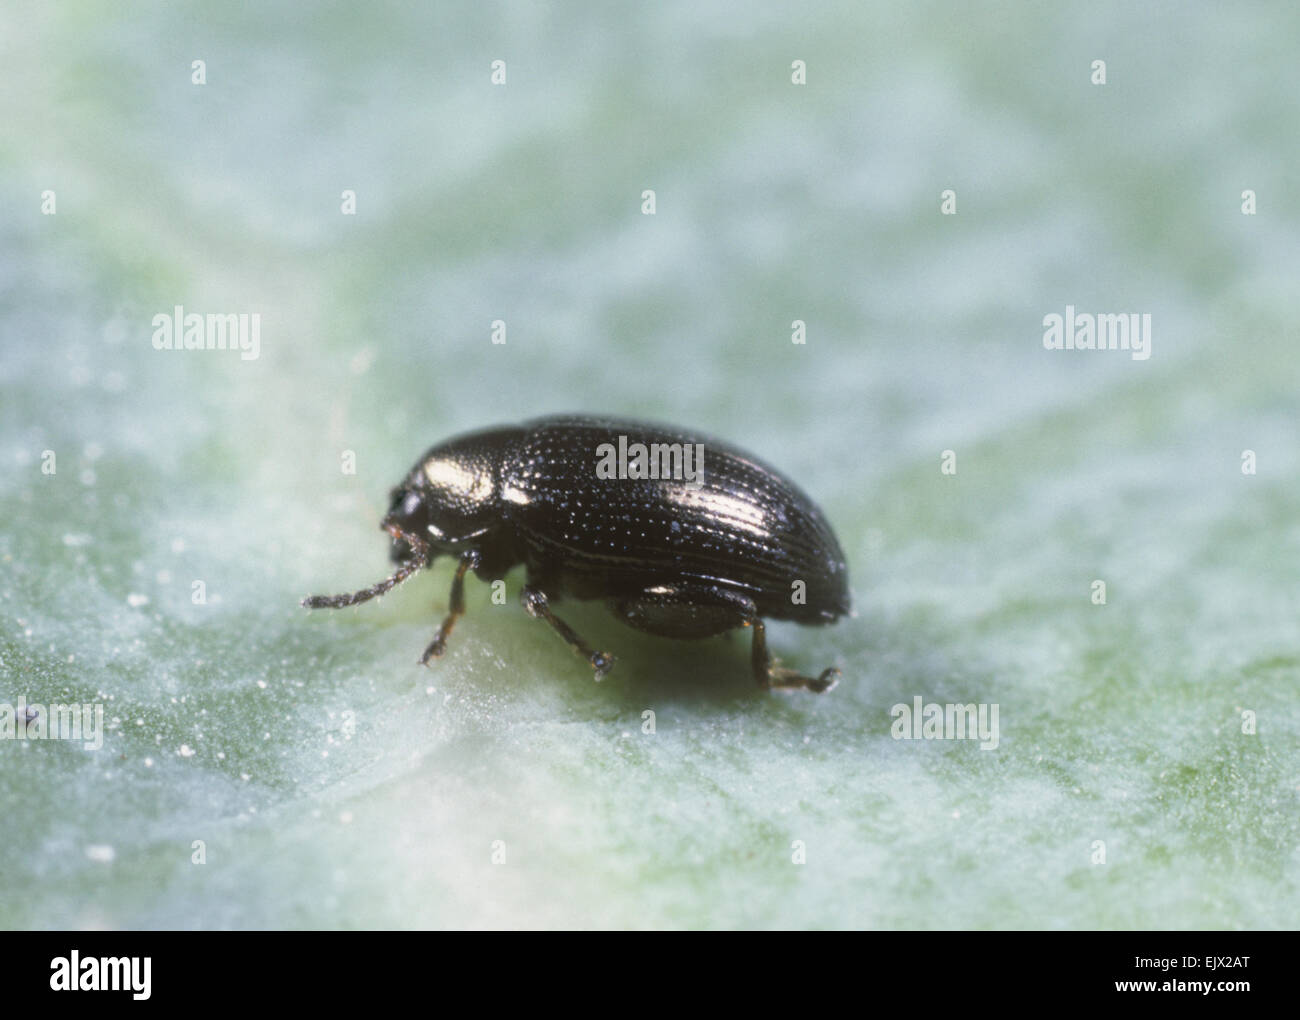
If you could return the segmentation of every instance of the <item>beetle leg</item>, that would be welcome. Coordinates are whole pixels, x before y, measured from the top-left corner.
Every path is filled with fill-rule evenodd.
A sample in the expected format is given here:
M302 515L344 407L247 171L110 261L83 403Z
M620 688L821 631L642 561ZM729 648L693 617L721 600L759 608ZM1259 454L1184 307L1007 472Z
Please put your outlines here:
M593 668L597 682L602 680L614 665L614 657L608 653L593 650L572 628L551 611L547 596L536 588L526 585L521 592L521 602L525 610L533 617L545 619L577 654L586 659Z
M674 638L705 638L740 627L754 628L751 650L752 671L759 685L766 689L805 689L820 693L827 691L837 682L840 672L837 668L827 669L816 679L773 664L766 643L765 628L752 597L715 585L680 584L657 586L631 597L612 600L610 606L615 615L634 628L657 635Z
M447 639L457 620L465 613L464 596L464 578L467 571L477 566L480 558L477 550L471 550L461 556L452 584L450 596L450 606L448 615L444 618L434 639L426 649L419 663L426 665L431 658L439 657L445 653Z
M840 669L833 667L826 669L816 678L800 674L795 670L774 666L766 643L765 626L762 620L755 615L751 620L746 621L745 626L752 626L754 630L751 649L751 662L754 675L759 685L766 689L805 689L822 694L834 687L840 676Z

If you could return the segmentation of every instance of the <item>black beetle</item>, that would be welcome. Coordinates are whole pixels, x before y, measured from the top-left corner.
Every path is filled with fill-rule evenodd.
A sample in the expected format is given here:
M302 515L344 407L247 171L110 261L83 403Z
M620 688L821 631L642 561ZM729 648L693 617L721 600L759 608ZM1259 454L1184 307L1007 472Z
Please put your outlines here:
M401 566L387 579L353 594L307 597L301 604L308 608L341 608L384 594L441 555L458 557L448 613L420 662L442 655L455 622L464 612L464 576L470 570L484 580L499 578L520 562L527 567L521 603L528 612L547 621L602 679L614 663L612 655L594 650L552 611L550 603L561 598L604 599L615 616L636 629L673 639L705 638L739 627L753 627L751 666L760 686L828 691L840 672L830 667L815 678L773 665L767 649L763 617L825 626L851 611L847 570L839 543L819 508L794 484L764 463L722 442L667 427L617 419L567 415L465 434L430 449L391 494L391 506L380 526L393 537L392 559Z

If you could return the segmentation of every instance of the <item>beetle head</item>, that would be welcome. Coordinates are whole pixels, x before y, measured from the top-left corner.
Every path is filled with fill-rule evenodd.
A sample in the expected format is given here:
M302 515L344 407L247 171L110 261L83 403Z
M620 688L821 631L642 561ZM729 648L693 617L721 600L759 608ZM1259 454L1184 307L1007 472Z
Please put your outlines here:
M400 485L392 491L390 509L380 525L395 538L391 557L398 563L419 555L421 545L428 560L440 552L452 552L483 536L500 522L495 452L477 436L453 441L430 450Z
M497 468L506 445L519 429L495 429L463 436L429 450L398 487L390 493L390 507L380 525L393 539L391 558L400 566L390 577L359 591L342 595L306 597L302 604L308 608L338 608L355 605L384 594L441 555L477 551L481 543L491 543L485 554L505 565L513 550L496 542L502 520Z
M412 559L415 555L410 539L405 536L427 535L428 512L424 501L418 490L397 487L390 492L390 509L381 523L381 528L393 536L391 558L393 562L402 563Z

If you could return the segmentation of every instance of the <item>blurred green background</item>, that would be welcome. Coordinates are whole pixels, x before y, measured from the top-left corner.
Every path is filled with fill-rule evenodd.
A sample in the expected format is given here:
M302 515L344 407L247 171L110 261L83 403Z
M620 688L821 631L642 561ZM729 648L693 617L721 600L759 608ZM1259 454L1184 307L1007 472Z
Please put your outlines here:
M1300 655L1297 316L1300 14L1285 5L974 4L322 5L4 3L0 24L0 702L102 702L109 731L99 752L65 742L0 741L0 927L1294 927L1300 898ZM300 596L358 588L388 569L378 522L388 489L431 443L467 429L559 411L612 412L690 425L740 443L791 474L828 512L847 552L859 616L826 631L774 625L774 651L811 672L837 661L845 679L827 696L759 694L747 676L747 637L675 644L626 631L594 605L568 608L570 621L621 660L603 685L515 600L496 607L478 582L443 662L414 665L446 607L449 563L356 611L306 614ZM153 350L151 317L180 305L193 312L259 312L261 356ZM1153 315L1152 355L1044 350L1042 319L1065 308ZM892 739L890 707L914 699L1000 705L1001 744Z

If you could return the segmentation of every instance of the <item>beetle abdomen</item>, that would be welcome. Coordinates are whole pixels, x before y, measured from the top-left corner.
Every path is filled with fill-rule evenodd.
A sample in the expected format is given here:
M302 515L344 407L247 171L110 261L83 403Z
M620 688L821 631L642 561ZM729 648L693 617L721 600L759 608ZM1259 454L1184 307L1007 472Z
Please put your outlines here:
M533 566L579 598L638 590L661 568L664 580L701 579L743 592L753 599L761 615L810 623L828 623L849 611L847 571L839 544L820 510L793 482L755 458L713 438L635 421L573 417L542 419L525 424L502 463L501 495L504 515L515 528ZM804 582L803 602L795 598L798 581Z

